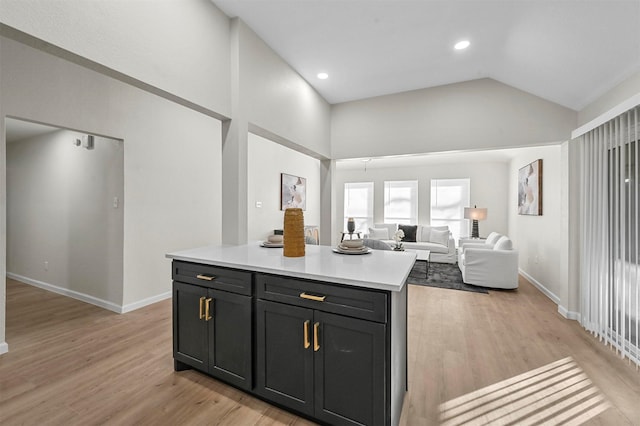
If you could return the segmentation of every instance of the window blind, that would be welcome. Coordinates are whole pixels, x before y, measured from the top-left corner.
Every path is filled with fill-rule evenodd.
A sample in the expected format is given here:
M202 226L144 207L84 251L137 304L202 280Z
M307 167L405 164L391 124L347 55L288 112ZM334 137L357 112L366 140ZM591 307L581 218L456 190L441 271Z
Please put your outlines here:
M635 362L637 369L640 365L640 277L638 225L639 221L638 197L639 193L638 179L640 123L640 107L635 107L582 136L580 147L581 175L581 215L582 243L580 257L581 323L585 328L616 349L622 357L626 357Z

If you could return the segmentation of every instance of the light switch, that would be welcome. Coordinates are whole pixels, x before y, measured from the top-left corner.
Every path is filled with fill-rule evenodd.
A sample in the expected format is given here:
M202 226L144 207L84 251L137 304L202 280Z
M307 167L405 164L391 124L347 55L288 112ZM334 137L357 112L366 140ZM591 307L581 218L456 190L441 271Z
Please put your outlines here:
M119 199L117 196L113 198L113 208L116 209L119 207Z
M260 201L256 201L255 206L257 208L262 208L262 202Z

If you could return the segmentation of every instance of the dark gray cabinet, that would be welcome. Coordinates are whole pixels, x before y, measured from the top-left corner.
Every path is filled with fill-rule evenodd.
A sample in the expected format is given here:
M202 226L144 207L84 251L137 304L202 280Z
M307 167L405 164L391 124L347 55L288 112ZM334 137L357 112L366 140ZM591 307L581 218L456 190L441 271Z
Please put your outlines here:
M384 425L386 420L386 376L388 369L386 346L386 323L340 315L339 310L353 314L356 310L347 302L351 298L363 308L362 301L369 299L368 307L376 306L375 300L371 305L371 292L271 276L259 275L257 279L258 297L256 304L257 345L256 350L256 392L266 398L333 425ZM387 299L383 293L373 293L373 299L383 302ZM281 299L295 294L287 303L263 299ZM373 312L362 308L361 316L370 317ZM377 305L382 308L386 305L382 303ZM313 286L313 294L308 290ZM338 312L325 312L325 309Z
M203 283L195 284L173 281L173 352L176 370L193 367L236 386L248 390L252 389L252 297L218 289L217 287L230 288L224 283L231 277L232 281L244 277L231 270L206 268L206 271L195 266L193 276ZM251 275L247 274L244 278L247 286L251 289ZM178 265L177 272L186 273L184 265ZM174 280L176 277L176 262L174 262Z
M399 293L193 263L173 260L173 334L175 369L195 368L273 403L321 423L335 425L398 425L406 387L406 285Z

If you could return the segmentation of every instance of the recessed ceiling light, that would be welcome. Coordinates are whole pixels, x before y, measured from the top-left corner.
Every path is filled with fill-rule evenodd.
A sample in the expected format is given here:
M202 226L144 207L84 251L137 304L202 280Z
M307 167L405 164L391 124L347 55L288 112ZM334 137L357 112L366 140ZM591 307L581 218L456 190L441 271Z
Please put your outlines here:
M324 72L322 72L317 74L317 78L321 79L323 80L328 78L328 74Z
M469 47L470 43L468 40L464 40L455 44L454 47L456 50L460 50L465 49L468 47Z

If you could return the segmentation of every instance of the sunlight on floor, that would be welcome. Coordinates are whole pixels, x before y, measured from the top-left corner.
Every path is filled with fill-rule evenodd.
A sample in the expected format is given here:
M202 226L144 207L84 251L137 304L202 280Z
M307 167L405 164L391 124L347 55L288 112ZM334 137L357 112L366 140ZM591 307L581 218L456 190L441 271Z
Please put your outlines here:
M499 425L530 425L543 423L547 425L579 425L600 414L611 406L602 394L592 383L572 358L568 357L542 367L473 392L442 404L439 408L442 425L482 425L486 424Z

